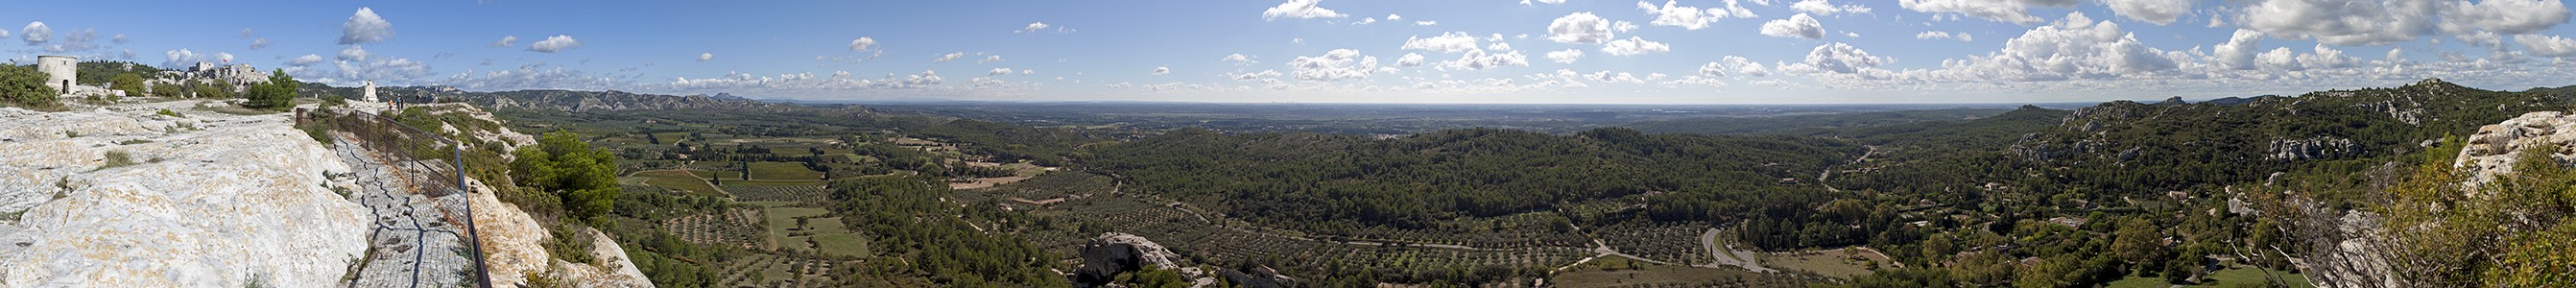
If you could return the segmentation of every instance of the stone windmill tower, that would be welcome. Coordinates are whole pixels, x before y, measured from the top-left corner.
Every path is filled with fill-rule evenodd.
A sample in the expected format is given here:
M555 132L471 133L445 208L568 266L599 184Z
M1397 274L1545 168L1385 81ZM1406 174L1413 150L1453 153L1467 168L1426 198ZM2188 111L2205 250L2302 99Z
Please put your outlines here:
M362 96L361 101L370 102L379 102L375 85L371 80L362 82Z

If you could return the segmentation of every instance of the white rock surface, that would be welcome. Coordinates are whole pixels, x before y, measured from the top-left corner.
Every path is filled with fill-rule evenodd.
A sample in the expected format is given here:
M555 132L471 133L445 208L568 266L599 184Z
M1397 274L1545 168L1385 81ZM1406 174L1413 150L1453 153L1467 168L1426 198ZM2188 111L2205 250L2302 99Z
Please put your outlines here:
M237 116L192 109L197 100L114 106L121 111L43 112L0 107L0 213L23 212L16 221L0 220L0 284L11 287L241 287L255 281L274 287L325 287L337 285L351 263L365 253L368 221L362 208L325 188L325 173L345 172L350 169L303 132L293 129L287 114ZM101 168L109 151L126 152L137 165ZM178 111L188 117L154 115L160 108Z
M478 238L482 238L481 244L487 255L485 259L491 284L495 287L516 287L524 282L526 273L544 273L549 263L549 253L540 245L551 236L543 226L515 205L499 201L490 191L495 191L477 181L469 180L468 186L483 193L473 193L470 198Z
M554 259L553 265L561 277L568 284L578 287L655 287L627 257L623 249L608 236L594 229L585 228L582 232L589 234L594 241L593 245L592 256L604 264L598 266L572 263Z
M2554 111L2529 113L2491 125L2481 127L2476 134L2469 137L2453 164L2471 173L2472 177L2464 185L2472 189L2488 181L2497 175L2509 174L2524 150L2533 147L2556 146L2558 153L2550 156L2562 162L2576 160L2576 116Z

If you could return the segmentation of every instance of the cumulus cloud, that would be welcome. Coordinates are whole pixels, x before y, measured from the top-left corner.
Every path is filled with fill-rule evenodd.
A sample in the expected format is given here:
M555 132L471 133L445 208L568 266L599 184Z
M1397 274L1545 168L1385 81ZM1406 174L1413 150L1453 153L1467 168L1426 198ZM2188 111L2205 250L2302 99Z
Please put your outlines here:
M1425 20L1427 21L1415 21L1414 24L1418 26L1432 26L1437 25L1437 21L1431 21Z
M1622 56L1649 53L1662 53L1670 51L1670 46L1664 43L1645 40L1632 35L1629 39L1615 40L1605 43L1601 49L1605 53L1616 56Z
M872 46L876 44L876 40L869 37L860 37L853 40L849 45L849 49L852 51L867 51Z
M947 53L935 58L931 63L939 63L952 61L960 59L967 55L961 51L959 52L955 52Z
M22 30L21 39L28 45L41 45L51 40L52 30L49 26L40 21L28 23Z
M1407 53L1407 54L1399 57L1396 62L1397 66L1404 67L1418 67L1423 65L1426 57L1416 53Z
M516 45L517 37L513 36L506 36L494 42L487 45L489 47L511 47Z
M250 49L255 50L260 50L269 47L273 44L269 39L265 37L254 39L249 46ZM124 37L121 33L117 38L116 42L121 44L125 42Z
M1845 13L1862 14L1868 14L1872 12L1870 8L1856 4L1838 5L1833 4L1826 0L1804 0L1791 5L1792 10L1803 13L1810 13L1829 16Z
M977 63L1002 62L1004 61L1003 57L999 55L989 55L988 57L978 60Z
M1448 70L1465 70L1469 71L1508 66L1529 66L1526 56L1518 51L1507 51L1495 53L1490 53L1480 48L1463 53L1459 59L1439 63L1439 69Z
M1053 26L1042 22L1034 22L1027 25L1022 29L1013 33L1026 34L1031 34Z
M2551 0L2492 0L2473 3L2466 1L2349 1L2334 3L2314 3L2310 1L2282 1L2276 0L2252 4L2243 8L2238 22L2246 28L2264 32L2272 36L2295 39L2312 39L2326 44L2342 46L2384 45L2410 41L2439 33L2462 34L2483 31L2510 35L2538 32L2569 21L2571 13L2562 2Z
M1279 5L1265 10L1262 14L1265 20L1274 20L1284 18L1293 19L1340 18L1348 16L1319 6L1321 0L1288 0Z
M1547 38L1558 43L1581 44L1596 44L1606 42L1613 38L1610 22L1589 12L1578 12L1554 19L1549 26Z
M1972 34L1965 32L1960 32L1955 34L1944 31L1924 31L1915 35L1915 39L1947 39L1958 40L1964 42L1971 42L1973 38Z
M2502 36L2490 31L2477 31L2479 32L2455 35L2453 36L2465 44L2474 47L2484 47L2501 48Z
M1906 9L1924 13L1954 13L1988 20L2021 24L2041 23L2044 20L2026 13L2028 7L2073 7L2078 0L1899 0L1900 6Z
M711 53L702 53L697 57L697 61L702 62L706 62L711 60L715 56Z
M2194 0L2103 0L2104 4L2109 7L2115 14L2134 20L2162 25L2169 25L2178 20L2182 14L2189 13L2193 5Z
M1290 73L1295 79L1315 81L1334 81L1366 79L1378 68L1378 59L1372 56L1363 56L1359 50L1351 49L1335 49L1318 56L1299 56L1287 64L1291 69Z
M2567 22L2572 14L2563 1L2553 0L2488 0L2474 3L2463 1L2450 2L2441 9L2446 30L2455 32L2473 29L2505 34L2524 34L2538 32Z
M2526 51L2535 55L2554 57L2576 57L2576 39L2565 38L2558 36L2549 36L2533 34L2514 35L2514 41L2525 47Z
M528 48L529 51L552 53L577 47L583 44L568 35L558 35L549 37L545 39L531 44Z
M1703 9L1689 6L1679 6L1675 0L1669 0L1660 6L1644 1L1637 2L1636 6L1654 16L1654 20L1650 21L1650 25L1681 27L1687 30L1696 30L1705 28L1714 21L1730 17L1748 17L1752 16L1750 11L1737 6L1735 1L1728 1L1728 7Z
M1389 14L1384 18L1388 21L1399 21L1404 18L1402 18L1402 16L1395 14Z
M286 65L300 67L307 66L325 61L324 58L315 54L307 54L290 59Z
M113 35L111 42L115 44L126 44L131 41L127 35L122 33ZM263 38L255 40L253 49L258 49L266 47L267 40Z
M1781 70L1803 74L1815 73L1862 74L1873 79L1883 78L1886 71L1876 67L1892 61L1887 58L1872 55L1864 50L1838 42L1819 46L1811 50L1802 62L1784 65Z
M2071 13L2059 22L2035 28L2018 37L2006 41L2003 49L1984 56L1973 56L1968 59L1946 61L1943 66L1958 79L1981 79L2035 81L2078 79L2113 79L2173 73L2181 64L2176 58L2182 58L2181 53L2171 53L2148 47L2110 21L2095 22L2079 13Z
M2243 70L2255 68L2253 62L2258 49L2256 46L2264 36L2263 32L2246 29L2238 29L2228 42L2214 46L2212 55L2218 62L2227 67L2234 69Z
M1545 53L1545 57L1557 63L1573 63L1575 62L1584 56L1584 51L1577 49L1564 49L1566 50L1553 51Z
M1479 45L1478 39L1464 32L1448 32L1431 38L1409 37L1400 48L1407 50L1419 50L1446 53L1454 53L1463 52L1474 49Z
M210 55L196 53L188 49L184 49L170 50L165 52L166 59L163 63L163 67L168 68L175 68L191 66L198 62L205 62Z
M999 68L995 68L989 71L987 76L995 76L1008 75L1014 73L1014 69L1003 67Z
M367 61L371 54L360 46L356 45L352 45L346 47L337 53L336 59L342 61Z
M378 15L370 8L362 7L353 14L343 25L343 34L337 42L344 45L355 44L363 44L379 42L392 38L396 35L390 23Z
M1760 33L1764 35L1779 37L1815 39L1819 39L1823 36L1824 30L1819 22L1807 14L1801 13L1786 19L1777 19L1766 22L1760 28Z
M1770 73L1763 64L1751 61L1743 57L1730 55L1723 57L1721 61L1730 69L1735 73L1739 75L1759 77L1768 76Z
M1170 68L1166 67L1156 67L1151 74L1156 75L1164 75L1170 73Z
M1534 0L1538 3L1549 4L1560 4L1565 3L1565 0ZM1524 0L1520 1L1520 5L1532 5L1533 0Z

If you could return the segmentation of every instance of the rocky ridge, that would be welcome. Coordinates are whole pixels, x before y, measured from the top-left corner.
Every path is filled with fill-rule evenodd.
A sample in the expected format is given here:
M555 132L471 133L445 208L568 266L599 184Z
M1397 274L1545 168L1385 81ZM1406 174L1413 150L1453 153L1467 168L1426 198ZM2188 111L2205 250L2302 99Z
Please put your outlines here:
M0 107L0 191L0 210L11 215L0 224L0 254L0 284L12 287L47 286L139 287L239 287L257 283L274 286L317 287L335 286L367 249L368 218L362 207L335 194L325 174L346 173L350 169L312 138L293 128L286 114L237 116L194 109L201 101L174 101L70 112L40 112ZM165 108L186 116L158 115Z

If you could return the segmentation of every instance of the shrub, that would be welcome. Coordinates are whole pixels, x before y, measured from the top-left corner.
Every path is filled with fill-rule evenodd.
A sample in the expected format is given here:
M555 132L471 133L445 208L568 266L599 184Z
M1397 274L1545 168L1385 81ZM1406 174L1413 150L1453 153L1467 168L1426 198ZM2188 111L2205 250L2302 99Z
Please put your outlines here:
M293 106L292 100L299 85L292 77L286 75L282 70L273 70L268 82L253 85L245 96L248 101L244 103L245 108L282 109Z
M0 101L14 106L45 109L56 108L60 106L59 93L55 88L45 83L46 76L27 66L7 65L0 65Z
M175 117L186 117L179 113L172 110L166 109L161 109L155 113L161 115Z
M126 151L110 151L105 153L105 163L97 169L105 169L128 166L137 164Z

